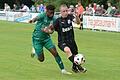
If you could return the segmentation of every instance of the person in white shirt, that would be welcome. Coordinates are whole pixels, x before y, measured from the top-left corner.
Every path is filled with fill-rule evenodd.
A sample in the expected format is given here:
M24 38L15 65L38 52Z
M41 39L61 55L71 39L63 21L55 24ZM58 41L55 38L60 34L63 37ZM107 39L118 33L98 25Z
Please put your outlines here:
M10 11L10 7L6 2L4 5L4 11Z
M29 7L23 4L22 5L22 9L19 10L22 12L29 12L30 11Z

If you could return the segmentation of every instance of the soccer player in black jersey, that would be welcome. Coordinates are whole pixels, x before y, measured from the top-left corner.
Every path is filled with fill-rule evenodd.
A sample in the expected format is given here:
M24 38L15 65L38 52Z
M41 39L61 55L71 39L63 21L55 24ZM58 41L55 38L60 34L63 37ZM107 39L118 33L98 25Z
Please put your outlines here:
M72 24L72 21L77 22L75 23L80 24L80 20L77 14L69 15L68 12L68 7L64 4L60 6L60 11L61 17L57 18L57 19L53 25L54 25L55 32L56 30L58 34L58 46L61 50L65 52L69 60L73 63L72 70L75 72L84 72L87 70L84 68L80 66L82 65L79 65L79 66L74 63L74 57L77 53L78 55L78 50L74 37L74 32ZM76 16L73 16L74 15Z

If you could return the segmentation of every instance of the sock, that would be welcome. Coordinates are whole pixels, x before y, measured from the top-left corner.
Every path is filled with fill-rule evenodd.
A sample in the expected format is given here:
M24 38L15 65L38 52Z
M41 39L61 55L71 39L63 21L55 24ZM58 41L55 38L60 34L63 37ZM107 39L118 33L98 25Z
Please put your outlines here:
M69 57L69 59L73 64L72 68L76 68L76 64L74 62L74 56L73 55Z
M72 68L75 69L76 69L76 65L77 66L74 62Z
M74 62L74 56L73 55L68 58L73 64Z
M64 66L62 61L59 55L58 55L54 57L56 58L55 59L57 63L59 66L59 67L61 70L64 69Z

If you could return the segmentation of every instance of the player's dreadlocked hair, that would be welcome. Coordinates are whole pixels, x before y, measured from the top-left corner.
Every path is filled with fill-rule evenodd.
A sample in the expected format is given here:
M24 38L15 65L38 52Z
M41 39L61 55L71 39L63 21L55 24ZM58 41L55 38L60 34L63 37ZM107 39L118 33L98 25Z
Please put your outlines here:
M51 5L49 5L45 7L47 8L45 9L50 10L55 10L55 6Z

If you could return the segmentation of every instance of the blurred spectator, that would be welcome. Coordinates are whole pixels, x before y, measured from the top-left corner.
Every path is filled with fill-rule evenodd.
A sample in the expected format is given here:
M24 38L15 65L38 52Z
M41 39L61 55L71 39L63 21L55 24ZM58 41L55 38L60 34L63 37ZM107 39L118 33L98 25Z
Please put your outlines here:
M116 10L114 14L114 17L119 17L120 19L120 12L119 8L115 6Z
M88 13L86 14L90 15L94 15L95 11L93 7L92 8L92 4L89 4L88 11Z
M94 10L96 11L97 5L95 2L93 5Z
M119 17L120 19L120 12L117 8L116 14L115 12L114 17Z
M43 4L42 3L39 7L40 12L44 12L45 10L45 8Z
M115 6L113 6L111 11L110 12L111 17L112 16L116 15L118 11L117 10Z
M78 13L78 5L75 5L75 9L74 10L77 15Z
M29 7L23 4L22 5L22 9L19 10L22 12L29 12L30 11Z
M99 6L98 4L95 11L95 15L99 16L102 15L101 10L100 4Z
M78 2L78 6L76 10L77 13L80 17L81 19L84 11L84 9L80 1Z
M72 13L75 18L75 14L78 14L78 4L77 4L74 9L74 12L73 9L74 5L73 8L71 5L71 15ZM78 24L73 21L72 23L73 27L78 27L76 28L82 29L81 23L79 24Z
M10 7L6 2L4 5L4 11L10 11Z
M107 10L104 15L110 16L110 12L112 11L112 6L110 2L106 3L108 4L108 6Z
M107 11L104 9L104 5L101 5L101 13L102 15Z
M71 4L68 10L68 14L74 14L74 10L75 12L74 7L73 5L72 5Z
M82 25L83 17L84 9L81 3L81 1L78 1L78 4L76 6L75 12L79 17L81 21L81 24L80 25L76 25L79 26L82 31L83 27L83 23Z
M20 10L19 9L19 7L15 4L13 4L13 9L11 10L16 11Z
M88 15L89 14L88 7L87 5L85 9L85 14Z
M33 4L30 9L32 13L33 12L36 12L36 8Z
M40 12L39 7L40 9L40 5L37 4L36 7L37 12Z

